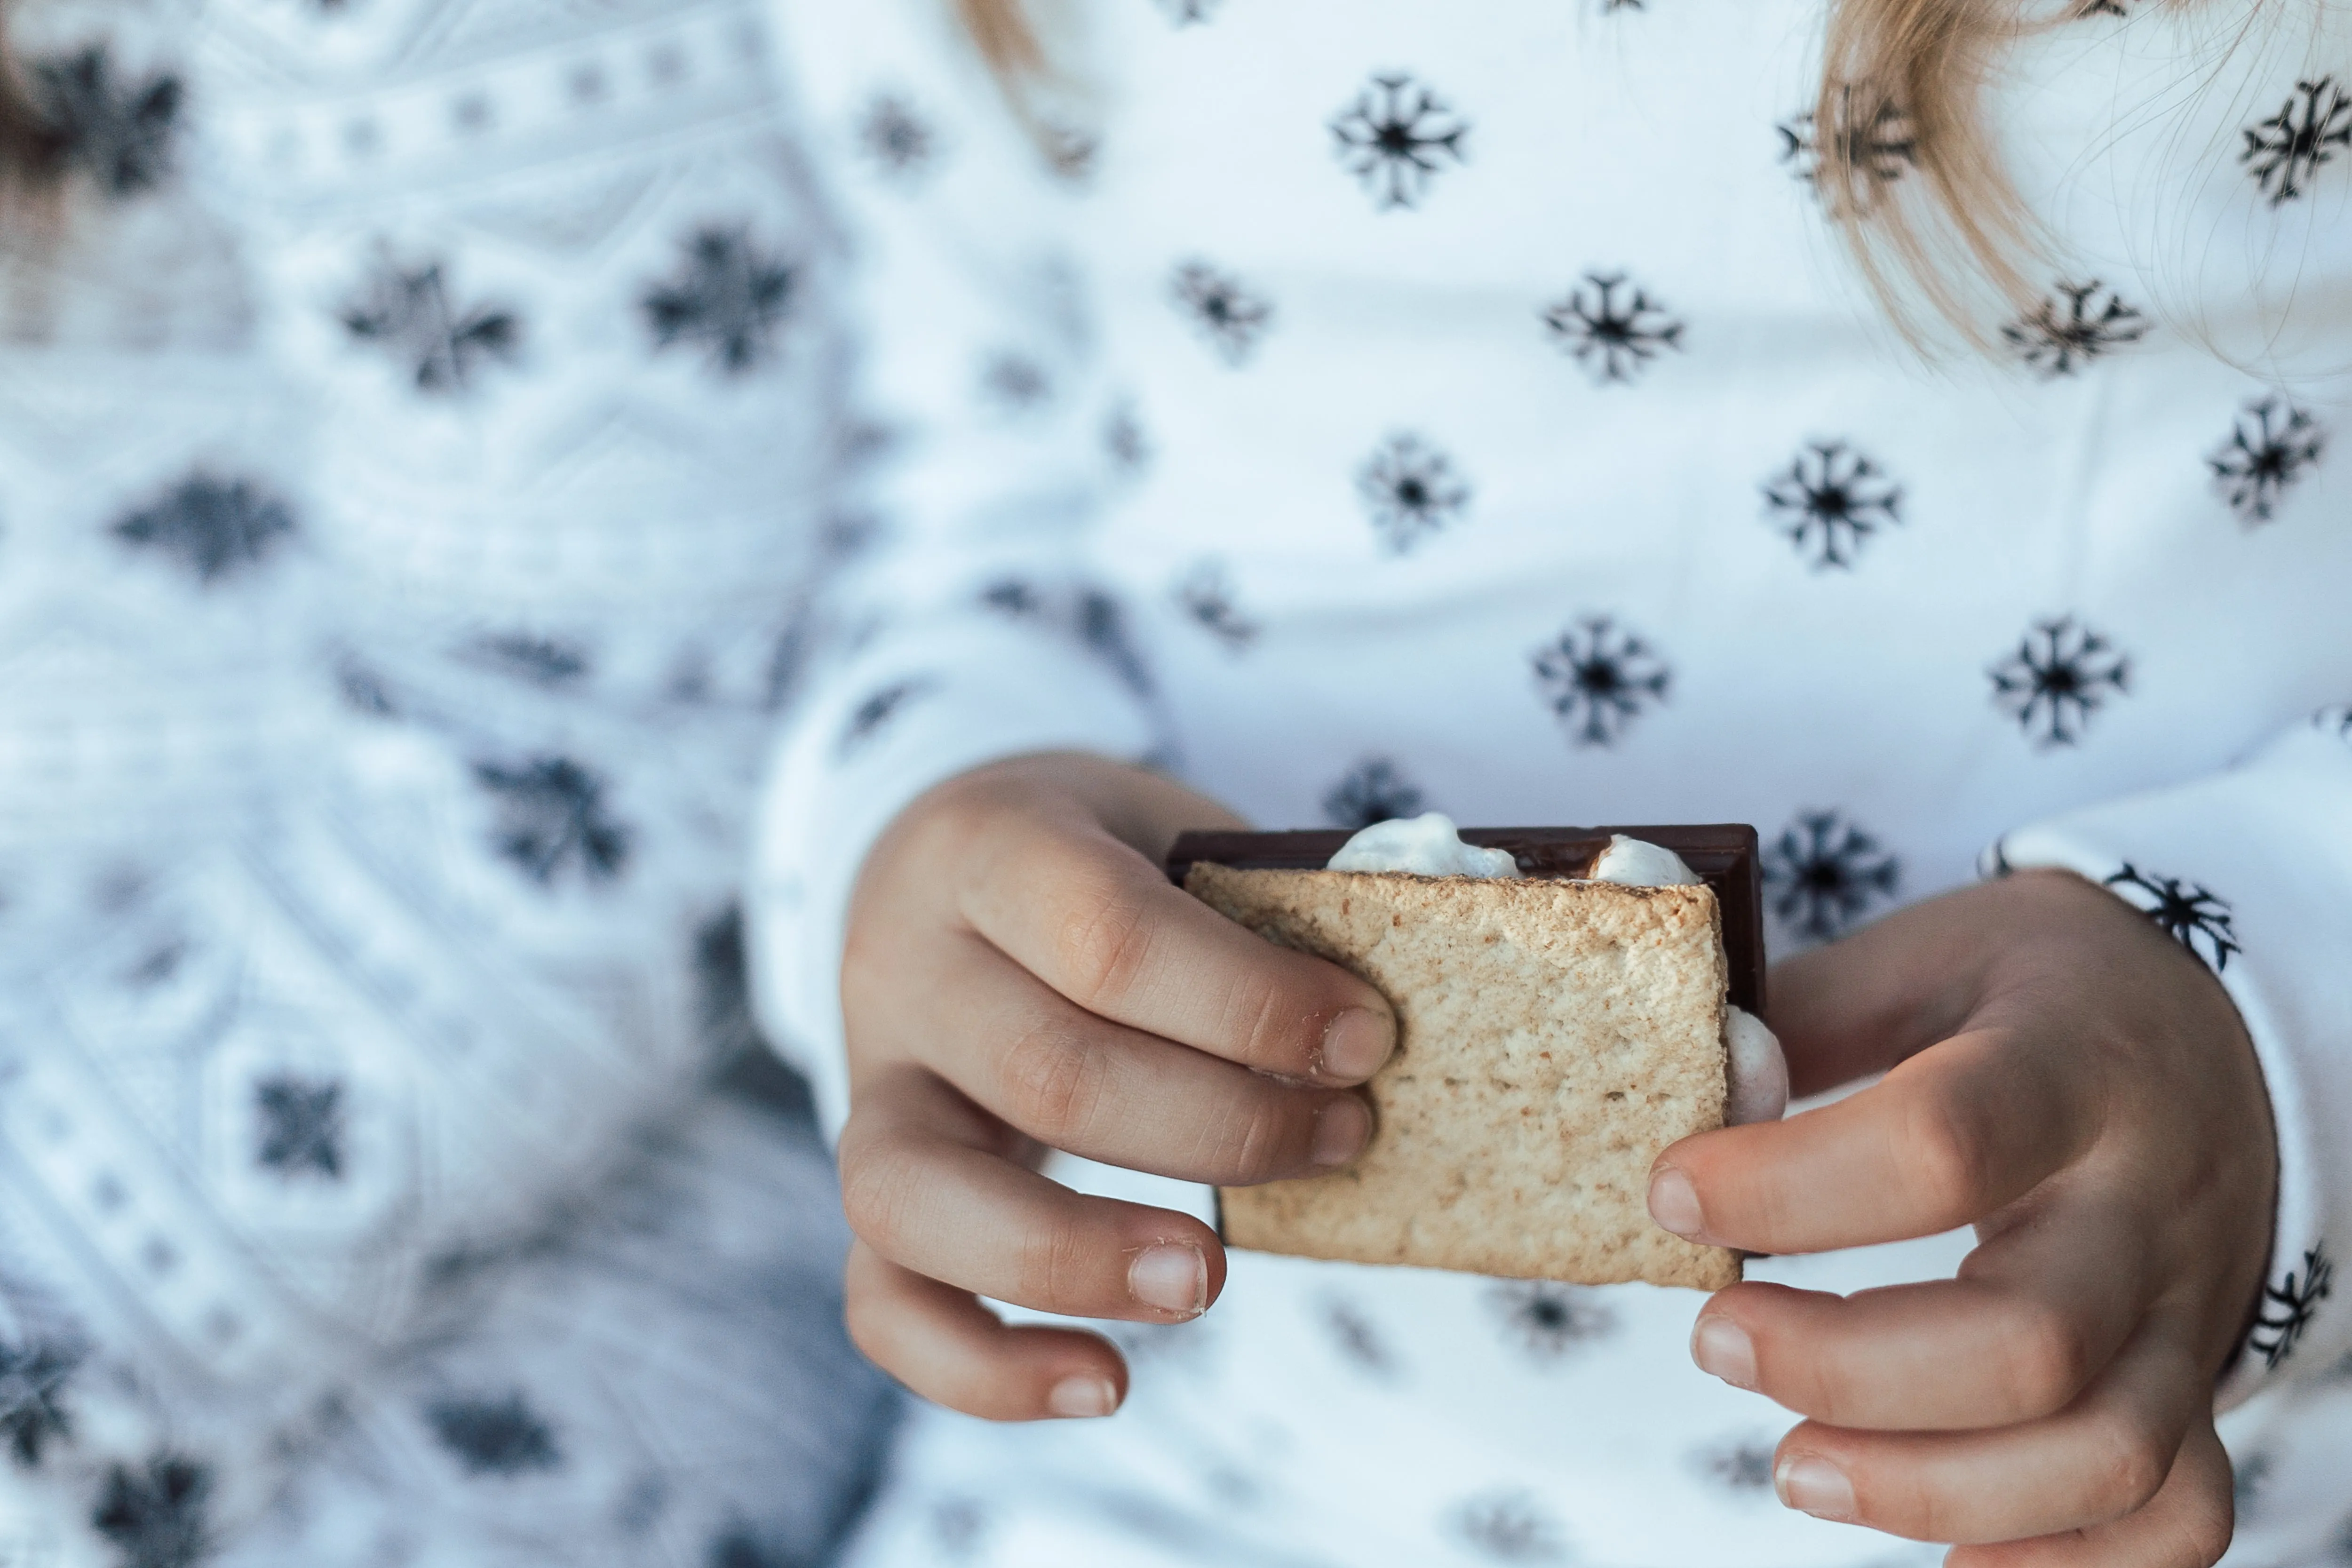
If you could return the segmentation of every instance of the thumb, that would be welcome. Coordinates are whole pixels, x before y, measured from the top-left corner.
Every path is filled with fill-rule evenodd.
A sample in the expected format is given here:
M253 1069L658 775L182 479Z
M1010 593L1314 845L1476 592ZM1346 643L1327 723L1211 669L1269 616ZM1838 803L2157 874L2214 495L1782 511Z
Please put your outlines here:
M1846 938L1782 961L1770 970L1767 1017L1787 1057L1791 1095L1801 1098L1887 1069L1965 1026L1976 988L1964 980L1970 966L1955 961L1970 945L1963 939L1968 911L1953 908L1977 890L1970 889L1897 911Z

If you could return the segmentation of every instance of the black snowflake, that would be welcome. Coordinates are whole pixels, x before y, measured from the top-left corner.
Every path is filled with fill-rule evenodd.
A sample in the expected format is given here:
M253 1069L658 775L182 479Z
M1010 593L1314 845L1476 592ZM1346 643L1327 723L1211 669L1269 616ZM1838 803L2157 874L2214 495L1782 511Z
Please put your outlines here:
M1056 178L1073 185L1085 184L1096 172L1101 149L1101 138L1098 132L1082 126L1051 122L1039 127L1036 140L1048 170Z
M204 1514L213 1481L208 1468L186 1458L167 1453L156 1456L138 1468L117 1463L110 1468L90 1520L95 1531L119 1551L118 1568L193 1568L208 1552L209 1540Z
M896 680L865 698L851 713L836 745L836 755L845 758L870 743L909 701L934 689L936 682L925 677Z
M1018 619L1028 619L1042 616L1046 611L1045 598L1033 584L1020 579L1004 579L991 584L980 594L981 603L988 608Z
M517 766L478 762L473 769L478 783L500 799L504 817L492 840L495 849L540 884L551 886L566 865L576 860L585 881L607 880L619 873L628 858L631 831L607 816L604 781L573 760L557 757L534 759Z
M2063 283L2025 317L2002 328L2003 336L2021 361L2048 379L2070 374L2115 348L2138 342L2150 328L2141 313L2095 280L2080 285Z
M701 347L710 366L726 375L741 375L772 355L776 333L789 317L800 279L793 266L760 249L744 228L712 226L698 230L686 241L678 269L669 279L647 286L639 304L656 351L682 342Z
M1850 203L1856 211L1868 212L1883 191L1916 165L1917 138L1908 112L1882 92L1858 94L1850 83L1838 90L1830 158L1825 161L1815 110L1806 110L1775 126L1782 143L1780 158L1834 211Z
M1227 364L1238 366L1246 362L1273 317L1272 305L1250 292L1240 280L1203 262L1194 261L1179 266L1171 288L1175 303L1188 314Z
M2352 743L2352 702L2323 709L2314 714L2312 722L2315 728L2331 733L2338 740Z
M254 1100L257 1120L256 1162L289 1179L310 1173L336 1180L343 1174L343 1085L336 1081L314 1082L286 1074L257 1081Z
M1533 655L1533 665L1538 685L1548 705L1580 745L1613 745L1629 724L1649 707L1666 699L1671 673L1641 637L1618 627L1611 616L1586 617Z
M1176 597L1187 616L1219 640L1229 650L1237 653L1247 649L1259 635L1260 627L1238 608L1231 582L1223 563L1212 561L1199 563L1178 584Z
M552 689L572 684L589 674L592 660L586 649L576 644L551 637L521 632L489 634L475 642L472 651L478 661L536 686Z
M1666 349L1681 350L1685 325L1638 286L1630 286L1625 273L1591 273L1564 300L1545 310L1542 320L1560 347L1586 367L1597 384L1629 384Z
M512 363L520 345L522 323L513 310L496 306L460 307L452 302L441 263L406 268L385 261L355 300L343 309L339 319L352 339L378 346L401 362L418 391L433 395L459 394L472 387L480 366L488 362Z
M2173 878L2142 872L2126 861L2120 870L2104 879L2104 884L2142 910L2158 927L2218 972L2224 970L2231 956L2242 951L2236 942L2230 903L2202 887Z
M2241 411L2230 439L2208 458L2216 486L2242 523L2251 526L2271 521L2281 498L2323 454L2326 436L2311 415L2275 395L2247 404Z
M730 1526L711 1540L704 1556L704 1568L790 1568L800 1560L797 1554L761 1538L751 1526L740 1522Z
M1203 24L1211 20L1222 0L1156 0L1157 5L1175 26L1183 26Z
M1122 399L1112 406L1105 417L1101 434L1103 447L1114 468L1123 476L1139 475L1150 463L1152 454L1150 437L1131 400Z
M1852 566L1862 544L1880 529L1901 523L1902 487L1890 482L1876 464L1842 441L1812 442L1788 468L1763 486L1770 521L1817 569Z
M885 92L873 100L860 120L856 137L861 152L887 175L908 183L917 180L930 170L940 153L937 133L901 98Z
M1540 1281L1514 1281L1496 1285L1488 1294L1488 1304L1500 1320L1505 1337L1538 1362L1555 1362L1574 1348L1612 1332L1617 1324L1612 1310L1572 1287Z
M89 174L102 191L120 199L159 185L173 171L174 137L185 91L178 76L159 72L134 83L120 81L106 47L94 44L68 56L32 62L27 72L39 115L53 142L54 157Z
M337 689L345 705L353 711L375 718L390 718L397 716L399 709L388 685L377 672L353 657L345 655L337 661L335 671Z
M1358 830L1382 821L1416 816L1427 809L1423 792L1409 781L1391 758L1373 756L1361 761L1323 796L1320 805L1326 819L1339 826Z
M2130 662L2104 637L2067 616L2038 623L2020 642L2015 652L1989 669L1995 703L2044 748L2077 744L2091 716L2114 695L2126 694Z
M1149 668L1131 634L1123 605L1113 595L1095 589L1080 593L1076 608L1075 629L1079 641L1109 668L1133 693L1149 696L1154 685Z
M0 1342L0 1442L5 1442L17 1464L29 1468L37 1467L49 1442L71 1438L71 1421L63 1403L63 1390L81 1363L79 1349L63 1342L34 1340L17 1347Z
M1391 1375L1398 1369L1395 1357L1381 1335L1367 1317L1351 1302L1334 1299L1324 1303L1323 1321L1340 1356L1367 1373L1378 1376Z
M1425 195L1432 177L1448 164L1464 162L1463 142L1471 127L1427 88L1418 85L1409 73L1376 75L1354 104L1330 121L1337 153L1381 210L1415 207Z
M510 1392L499 1397L455 1395L429 1402L422 1414L438 1441L457 1458L468 1475L509 1477L534 1470L549 1471L560 1468L563 1460L552 1428L530 1407L520 1392Z
M1768 1492L1772 1489L1775 1449L1773 1443L1755 1438L1739 1438L1702 1451L1696 1458L1696 1468L1722 1488L1732 1492L1749 1494Z
M1547 1563L1566 1561L1570 1553L1558 1523L1543 1511L1532 1497L1523 1492L1508 1492L1467 1500L1452 1510L1446 1521L1449 1532L1484 1557L1505 1563Z
M2252 1351L2263 1357L2266 1368L2275 1370L2291 1352L2308 1326L2320 1302L2331 1295L2333 1266L2321 1245L2305 1252L2301 1271L2287 1270L2278 1284L2264 1286L2263 1300L2247 1343Z
M2277 114L2242 132L2244 142L2240 156L2274 208L2300 196L2315 171L2334 159L2336 150L2352 146L2352 104L2330 75L2316 81L2301 81Z
M207 584L259 564L296 528L293 513L285 502L252 480L219 479L199 473L182 480L162 497L113 524L114 535L133 546L163 551Z
M1414 434L1401 433L1389 436L1358 471L1355 486L1380 540L1391 552L1402 554L1411 550L1425 537L1456 520L1469 504L1472 489L1456 473L1450 459Z
M1052 384L1045 367L1031 356L1006 350L991 355L982 365L979 385L982 399L1006 414L1019 416L1036 411L1052 398Z
M1773 914L1801 938L1824 942L1841 936L1866 913L1874 901L1893 897L1900 880L1898 859L1885 852L1875 839L1832 811L1801 813L1765 854L1762 868Z
M2251 1510L2266 1490L2275 1468L2275 1462L2269 1453L2258 1452L2232 1461L2232 1500L2234 1509L2242 1515Z

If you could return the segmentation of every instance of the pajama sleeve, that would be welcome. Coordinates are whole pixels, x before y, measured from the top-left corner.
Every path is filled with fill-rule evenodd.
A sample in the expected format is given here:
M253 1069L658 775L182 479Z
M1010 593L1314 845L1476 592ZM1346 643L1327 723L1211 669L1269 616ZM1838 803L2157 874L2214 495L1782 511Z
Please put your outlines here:
M1153 746L1149 687L1118 602L1091 584L1082 564L1087 531L1129 450L1118 402L1098 386L1081 278L1059 239L1082 145L1021 123L943 5L812 3L783 7L782 37L820 176L852 253L851 330L860 346L850 404L869 425L856 433L855 510L817 637L773 752L759 810L747 911L755 1003L769 1038L810 1078L824 1126L835 1134L847 1113L837 975L847 904L866 849L898 813L931 785L994 759L1073 749L1133 761Z
M2263 1067L2276 1127L2281 1168L2271 1258L2257 1320L2220 1394L2223 1405L2235 1405L2273 1383L2339 1372L2352 1353L2352 1281L2332 1278L2352 1238L2352 710L2336 709L2282 736L2241 765L2220 775L2080 810L2012 831L1987 854L1992 871L2055 867L2081 874L2140 909L2215 972L2240 1009Z

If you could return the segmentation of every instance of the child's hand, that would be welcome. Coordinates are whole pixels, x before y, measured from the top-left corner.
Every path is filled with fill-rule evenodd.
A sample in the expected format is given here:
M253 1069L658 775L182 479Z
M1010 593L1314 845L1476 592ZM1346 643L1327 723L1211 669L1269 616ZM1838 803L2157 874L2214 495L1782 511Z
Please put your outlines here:
M1955 1279L1838 1296L1749 1282L1720 1293L1702 1311L1692 1345L1701 1367L1808 1416L1780 1446L1775 1481L1790 1506L1916 1539L1976 1544L1952 1553L1951 1564L2208 1568L2231 1539L2232 1478L2211 1420L2212 1386L2248 1323L2266 1266L2276 1171L2267 1094L2246 1034L2224 990L2193 956L2112 895L2066 873L2030 872L1930 900L1786 965L1773 976L1772 1015L1801 1094L1887 1068L1883 1083L1787 1121L1702 1134L1666 1150L1654 1171L1650 1205L1662 1224L1684 1235L1767 1253L1801 1253L1923 1236L1974 1222L1980 1242Z
M982 768L933 790L899 816L870 854L852 905L842 976L853 1106L838 1147L845 1203L856 1237L847 1270L847 1323L861 1350L919 1394L966 1413L1000 1419L1108 1415L1123 1396L1127 1371L1116 1349L1093 1333L1001 1324L974 1294L1070 1315L1168 1322L1198 1316L1223 1288L1225 1258L1212 1228L1186 1215L1070 1193L1033 1169L1045 1147L1200 1184L1246 1184L1346 1163L1370 1133L1370 1106L1351 1093L1392 1051L1395 1020L1378 992L1339 968L1265 942L1169 884L1160 858L1179 829L1242 826L1229 812L1158 776L1085 757L1046 755Z

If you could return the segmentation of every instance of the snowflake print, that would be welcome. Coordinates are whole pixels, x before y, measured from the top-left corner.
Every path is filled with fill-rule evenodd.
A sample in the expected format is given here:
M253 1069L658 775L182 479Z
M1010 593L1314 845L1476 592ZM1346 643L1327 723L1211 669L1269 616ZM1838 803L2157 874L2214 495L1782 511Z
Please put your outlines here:
M1167 16L1173 26L1180 27L1204 24L1211 20L1222 0L1154 0L1160 10Z
M1592 616L1564 631L1555 641L1538 650L1532 658L1537 682L1545 700L1579 745L1613 746L1634 719L1667 697L1671 673L1641 637L1618 627L1612 616Z
M2090 718L2114 695L2126 694L2130 663L2107 638L2068 616L2039 623L2021 640L2016 651L1989 670L1996 703L2044 749L2077 744Z
M2274 1371L2290 1353L2309 1325L2319 1303L2332 1293L2333 1265L2321 1246L2305 1251L2301 1271L2288 1270L2277 1285L2265 1285L2254 1328L2247 1340L2251 1350L2263 1357L2266 1368Z
M682 342L703 349L710 367L728 376L741 375L772 355L776 333L788 318L800 281L795 268L759 248L742 227L706 226L687 240L678 269L668 280L648 286L640 300L640 309L657 352Z
M1772 1489L1775 1445L1769 1441L1749 1437L1727 1442L1706 1450L1695 1457L1697 1469L1725 1489L1735 1493L1750 1494L1769 1491Z
M1612 1332L1617 1324L1613 1312L1576 1288L1543 1281L1511 1281L1496 1285L1488 1294L1488 1305L1499 1317L1506 1339L1517 1344L1530 1359L1545 1363L1556 1361L1574 1348Z
M928 679L917 678L895 681L869 695L852 711L835 748L837 755L845 759L869 743L911 700L930 691L937 683Z
M471 650L477 661L534 685L551 689L573 684L588 675L592 667L589 652L579 645L554 638L519 632L488 635L478 639Z
M1875 901L1894 896L1900 879L1899 864L1874 837L1832 811L1801 813L1766 852L1762 866L1768 899L1775 917L1801 938L1816 942L1832 941L1852 928Z
M2259 1501L2267 1489L2276 1464L2269 1453L2257 1452L2232 1463L2232 1481L2233 1505L2242 1514Z
M1376 75L1353 105L1329 121L1339 155L1381 211L1418 206L1434 175L1449 164L1464 163L1463 142L1471 126L1426 87L1418 85L1410 74Z
M2084 285L2059 284L2056 295L2047 298L2025 317L2002 328L2002 335L2021 360L2048 380L2070 374L2116 348L2140 341L2150 326L2140 313L2095 279Z
M1496 1562L1513 1563L1565 1562L1570 1553L1557 1522L1542 1510L1532 1497L1523 1492L1507 1492L1467 1500L1453 1510L1447 1521L1448 1532L1481 1555Z
M94 45L71 55L30 64L30 84L57 158L88 174L103 192L116 199L134 195L161 184L172 172L174 139L185 91L179 77L165 73L154 74L136 83L119 82L111 58L105 47Z
M1221 563L1211 561L1199 563L1179 584L1175 596L1187 616L1212 635L1230 651L1237 654L1248 648L1259 634L1259 626L1238 608L1228 574Z
M1460 517L1471 500L1471 487L1458 477L1450 459L1414 434L1400 433L1388 437L1357 473L1356 488L1379 538L1391 553L1404 554L1427 536Z
M1427 808L1423 792L1409 781L1391 758L1374 756L1359 763L1319 802L1326 819L1336 826L1359 830L1380 822L1418 816Z
M1078 126L1065 124L1046 124L1040 128L1037 139L1048 170L1056 178L1075 186L1084 184L1095 174L1101 148L1101 138L1097 132Z
M1350 1302L1335 1299L1324 1303L1323 1320L1341 1357L1368 1373L1377 1376L1391 1375L1397 1369L1394 1355L1370 1321Z
M992 584L980 594L981 603L988 608L1017 619L1034 618L1044 615L1045 606L1043 595L1034 584L1021 579L1005 579Z
M1003 351L991 355L982 365L979 385L982 400L1006 415L1017 416L1030 414L1044 406L1052 398L1052 385L1046 371L1036 360L1016 352Z
M210 1542L205 1514L213 1481L208 1468L184 1457L164 1452L136 1468L119 1463L110 1467L89 1521L95 1531L119 1552L118 1568L193 1568L209 1553Z
M2205 888L2166 876L2145 874L2127 862L2103 883L2141 910L2167 934L2182 944L2218 973L2225 969L2229 957L2242 951L2235 940L2231 905Z
M948 1560L967 1561L976 1553L989 1518L980 1500L961 1495L941 1498L931 1508L929 1521L931 1533Z
M1786 469L1763 486L1769 521L1784 533L1815 569L1851 568L1863 542L1884 527L1899 524L1903 492L1871 459L1840 441L1812 443Z
M2247 404L2241 411L2230 439L2208 458L2216 488L2242 524L2250 527L2271 521L2279 500L2322 455L2326 437L2310 414L2275 395Z
M1123 477L1139 475L1150 463L1153 453L1150 438L1132 400L1123 399L1112 406L1105 416L1101 433L1103 448L1115 470Z
M81 1356L76 1349L64 1343L35 1341L15 1348L0 1342L0 1436L20 1467L37 1468L49 1442L69 1438L73 1429L62 1398L64 1387L80 1364Z
M937 132L902 99L887 92L876 96L861 117L855 134L859 151L887 177L908 184L918 182L935 166L940 149Z
M256 1082L254 1103L257 1117L257 1163L288 1179L310 1173L338 1180L344 1173L342 1085L337 1082L314 1082L284 1074Z
M1841 86L1828 150L1818 132L1816 110L1806 110L1775 126L1781 142L1780 160L1832 209L1868 213L1882 192L1916 164L1917 139L1909 114L1891 98L1873 90L1858 101L1855 85Z
M416 390L426 395L456 395L471 389L479 368L488 362L512 363L520 345L522 323L513 311L496 306L459 307L452 302L441 263L405 268L388 262L381 265L360 296L341 311L340 321L352 340L379 346L402 363Z
M2273 208L2302 196L2315 171L2334 159L2337 150L2352 146L2352 104L2331 75L2315 82L2301 81L2277 114L2242 132L2245 142L2238 160L2248 168Z
M1203 262L1194 261L1179 266L1171 286L1171 297L1227 364L1237 367L1248 361L1273 316L1272 305L1249 291L1240 280Z
M787 1568L790 1562L783 1548L762 1539L749 1526L738 1523L729 1527L709 1543L701 1560L707 1568Z
M205 584L234 576L263 562L296 528L293 513L286 504L252 480L218 479L199 473L180 482L160 499L113 524L113 534L133 547L155 550L172 557Z
M551 1427L529 1406L519 1391L496 1399L480 1396L453 1396L430 1402L422 1413L436 1439L456 1457L469 1475L513 1476L534 1470L546 1471L561 1468L562 1457Z
M1107 593L1089 589L1079 596L1075 618L1076 634L1081 643L1137 695L1150 696L1154 685L1149 667L1129 629L1125 609L1118 599Z
M1685 325L1638 286L1629 286L1626 274L1591 272L1568 298L1546 310L1542 320L1559 345L1587 369L1597 384L1629 384L1666 349L1681 350Z
M492 840L496 851L542 886L551 886L565 866L576 860L585 881L610 880L625 866L632 838L628 829L607 816L604 782L580 763L565 758L540 758L516 767L478 762L473 770L477 782L500 800L504 817Z
M2337 739L2352 744L2352 703L2335 705L2314 713L2312 721L2315 728L2332 733Z

